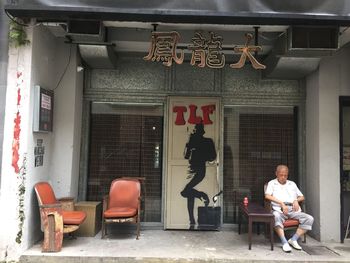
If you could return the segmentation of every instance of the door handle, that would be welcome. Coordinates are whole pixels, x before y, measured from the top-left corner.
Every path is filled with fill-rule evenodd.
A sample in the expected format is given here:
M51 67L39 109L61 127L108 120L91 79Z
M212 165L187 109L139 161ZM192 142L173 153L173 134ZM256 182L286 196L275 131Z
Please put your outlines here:
M210 162L209 160L208 165L211 166L219 166L219 162L217 161L212 161Z

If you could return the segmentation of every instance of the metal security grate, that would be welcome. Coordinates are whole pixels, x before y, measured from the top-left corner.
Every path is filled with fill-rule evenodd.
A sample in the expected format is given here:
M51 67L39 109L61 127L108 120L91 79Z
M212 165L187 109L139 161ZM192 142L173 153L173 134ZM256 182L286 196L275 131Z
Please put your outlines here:
M302 245L303 250L308 254L310 255L314 255L331 256L339 256L339 254L337 253L325 246L314 246Z
M89 168L87 194L87 200L92 201L101 201L104 195L108 194L111 182L115 179L121 177L145 177L145 181L143 185L142 221L153 222L161 222L161 216L162 154L163 130L163 118L161 108L156 112L152 106L150 110L146 107L128 106L119 107L115 106L109 106L107 114L106 108L100 107L94 110L91 116L89 164Z
M263 185L270 180L275 178L275 169L278 164L285 164L289 166L289 179L296 181L296 138L295 140L296 131L293 108L265 108L243 107L229 107L224 109L224 165L223 169L224 179L224 223L237 223L238 213L238 206L246 195L252 201L263 204Z

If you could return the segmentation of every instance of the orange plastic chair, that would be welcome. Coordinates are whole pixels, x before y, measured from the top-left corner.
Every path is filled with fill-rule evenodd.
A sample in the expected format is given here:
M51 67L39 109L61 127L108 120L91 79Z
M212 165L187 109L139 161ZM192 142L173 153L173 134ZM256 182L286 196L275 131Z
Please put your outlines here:
M50 184L46 182L38 182L34 187L37 197L40 211L41 221L41 229L44 233L44 238L42 246L42 252L56 252L60 251L62 247L63 235L65 233L70 233L78 229L81 224L82 224L86 217L86 213L82 211L67 211L62 209L62 205L59 200L57 200Z
M286 220L285 221L283 225L285 231L297 229L299 225L299 220L295 219L288 219ZM264 198L265 202L265 208L270 209L268 210L272 211L272 206L270 201ZM305 207L303 202L299 202L299 204L304 212L305 212ZM264 186L264 194L265 192L267 187L267 183L265 183ZM304 235L303 242L304 243L306 243L306 235Z
M119 223L133 223L137 225L137 234L136 239L139 239L140 229L140 214L141 192L141 188L140 181L136 179L127 178L119 178L112 181L109 193L109 195L105 196L103 200L102 227L102 231L101 238L104 238L107 234L107 228L106 224Z

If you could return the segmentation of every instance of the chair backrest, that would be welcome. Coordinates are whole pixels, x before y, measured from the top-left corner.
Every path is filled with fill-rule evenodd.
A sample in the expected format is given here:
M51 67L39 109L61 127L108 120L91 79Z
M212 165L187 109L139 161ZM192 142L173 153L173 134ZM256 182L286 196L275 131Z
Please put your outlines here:
M131 207L136 209L138 208L140 193L141 195L141 189L139 180L128 179L124 179L120 178L121 179L115 179L111 184L109 195L109 201L108 206L109 208L114 207Z
M272 210L272 207L271 202L266 199L265 198L265 194L267 187L268 183L265 183L264 185L264 189L263 193L264 197L264 207L270 210Z
M50 184L46 182L40 182L36 184L34 188L37 195L38 200L39 204L40 205L53 204L58 202L56 198L52 188Z

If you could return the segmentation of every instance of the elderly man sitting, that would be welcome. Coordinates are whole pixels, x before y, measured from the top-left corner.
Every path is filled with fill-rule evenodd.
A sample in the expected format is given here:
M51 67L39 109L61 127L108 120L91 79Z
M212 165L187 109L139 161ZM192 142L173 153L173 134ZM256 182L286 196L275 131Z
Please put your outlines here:
M307 232L307 231L312 229L312 225L314 220L312 216L302 212L299 203L305 199L301 192L293 181L287 180L289 171L287 165L278 165L275 173L277 178L270 181L267 186L265 193L265 198L271 201L272 205L273 213L275 217L275 231L280 238L282 243L282 248L284 252L291 252L291 246L297 250L303 250L297 242L298 238ZM285 237L283 226L284 221L289 218L296 219L300 222L295 234L287 241Z

